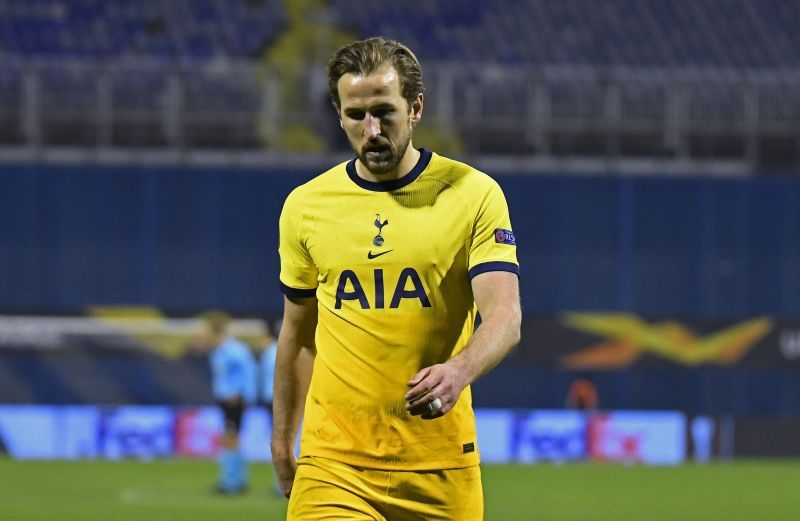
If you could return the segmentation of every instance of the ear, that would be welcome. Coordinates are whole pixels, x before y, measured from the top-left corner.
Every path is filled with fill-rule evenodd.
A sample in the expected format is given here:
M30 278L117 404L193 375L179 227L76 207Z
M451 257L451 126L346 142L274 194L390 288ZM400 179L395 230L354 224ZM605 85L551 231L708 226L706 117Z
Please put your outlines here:
M343 121L342 121L341 117L337 118L339 119L339 123L341 128L344 129Z
M422 115L424 103L424 98L423 93L420 93L412 104L411 107L411 116L410 121L412 127L416 127L419 122L420 122Z

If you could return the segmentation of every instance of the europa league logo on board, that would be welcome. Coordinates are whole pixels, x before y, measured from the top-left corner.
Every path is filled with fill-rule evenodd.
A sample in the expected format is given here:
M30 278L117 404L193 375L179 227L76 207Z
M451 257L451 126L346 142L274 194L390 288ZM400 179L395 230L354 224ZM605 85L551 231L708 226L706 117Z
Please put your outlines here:
M374 224L378 229L378 234L374 237L372 242L374 246L379 247L384 244L384 239L381 235L382 228L390 223L388 220L381 222L380 215L376 213L376 218Z

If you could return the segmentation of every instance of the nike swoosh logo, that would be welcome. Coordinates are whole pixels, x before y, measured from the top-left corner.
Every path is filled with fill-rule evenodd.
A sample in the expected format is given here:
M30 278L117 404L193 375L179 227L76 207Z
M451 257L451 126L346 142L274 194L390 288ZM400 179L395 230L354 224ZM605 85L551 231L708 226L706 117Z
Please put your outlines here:
M388 250L386 251L374 254L373 255L371 251L368 252L368 259L370 259L370 260L386 254L391 252L394 250Z

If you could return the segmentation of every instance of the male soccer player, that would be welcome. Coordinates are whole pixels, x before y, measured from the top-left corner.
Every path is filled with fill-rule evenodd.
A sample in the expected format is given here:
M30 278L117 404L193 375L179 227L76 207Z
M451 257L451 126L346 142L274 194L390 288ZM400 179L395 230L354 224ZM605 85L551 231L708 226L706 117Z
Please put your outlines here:
M412 146L412 134L423 112L423 86L420 63L405 45L381 38L370 38L338 49L327 66L332 102L356 156L294 190L285 202L280 221L281 287L285 295L283 324L278 344L272 446L274 462L283 491L289 496L288 519L441 520L471 521L483 518L483 498L469 385L496 365L518 341L521 317L515 242L503 193L494 180L469 166ZM300 459L295 460L292 448L302 418ZM476 311L481 315L481 326L473 333Z
M230 316L222 312L210 312L203 315L205 329L204 334L207 345L212 348L209 359L211 368L213 395L222 410L224 421L224 430L221 442L221 452L219 456L219 475L216 491L223 494L243 493L247 488L247 463L239 448L239 433L246 406L255 402L256 396L257 375L256 362L248 346L229 335Z

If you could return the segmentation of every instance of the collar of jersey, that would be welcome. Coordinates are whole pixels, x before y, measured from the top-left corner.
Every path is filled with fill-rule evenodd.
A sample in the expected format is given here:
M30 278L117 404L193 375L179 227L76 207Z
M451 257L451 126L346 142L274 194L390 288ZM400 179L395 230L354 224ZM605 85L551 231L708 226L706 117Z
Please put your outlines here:
M381 192L397 190L410 184L423 172L430 162L432 155L431 151L424 148L420 148L420 157L417 163L412 170L402 177L398 179L383 182L366 180L357 175L355 163L356 158L347 163L346 168L347 173L350 179L360 187L368 190Z

